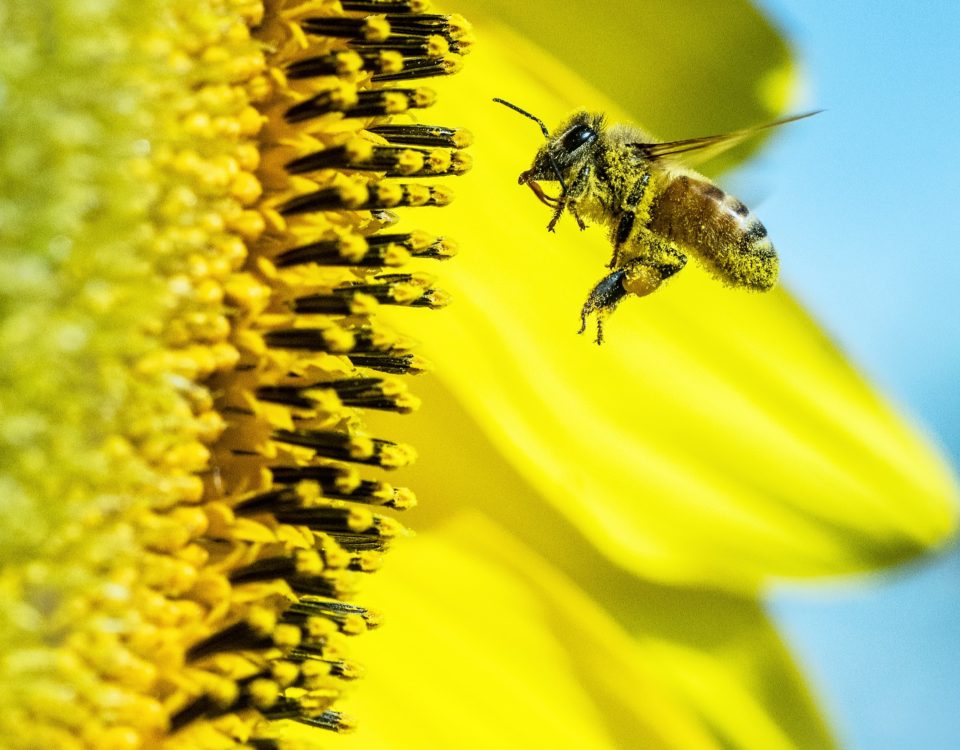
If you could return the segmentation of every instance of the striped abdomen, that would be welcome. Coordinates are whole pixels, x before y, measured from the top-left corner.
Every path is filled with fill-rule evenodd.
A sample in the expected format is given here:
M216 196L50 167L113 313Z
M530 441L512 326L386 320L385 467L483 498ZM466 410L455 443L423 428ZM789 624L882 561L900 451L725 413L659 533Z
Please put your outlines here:
M651 205L651 219L648 226L651 231L672 241L691 253L711 272L730 284L765 291L773 287L778 275L778 258L765 228L743 203L704 179L682 175L672 179Z

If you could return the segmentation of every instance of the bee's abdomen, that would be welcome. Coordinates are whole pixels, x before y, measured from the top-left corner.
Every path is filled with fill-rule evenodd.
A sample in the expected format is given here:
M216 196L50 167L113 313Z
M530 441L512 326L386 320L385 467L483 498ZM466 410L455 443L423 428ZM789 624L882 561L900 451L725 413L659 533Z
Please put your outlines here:
M651 207L650 230L674 242L690 252L717 277L731 284L766 291L774 286L778 273L778 258L765 228L743 203L706 180L681 174L671 180Z

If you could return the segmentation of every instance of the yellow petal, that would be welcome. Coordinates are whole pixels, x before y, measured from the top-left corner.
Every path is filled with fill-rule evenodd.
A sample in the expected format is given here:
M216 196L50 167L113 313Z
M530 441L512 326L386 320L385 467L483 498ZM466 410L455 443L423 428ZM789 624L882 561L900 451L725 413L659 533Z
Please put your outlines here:
M749 660L764 667L763 675L740 668L744 661L721 643L693 643L705 633L728 634L734 622L752 636L769 627L757 605L731 597L694 593L684 600L695 607L683 612L670 607L671 635L653 627L630 634L570 581L480 514L465 514L396 551L390 562L390 573L374 583L370 599L392 611L388 627L365 638L365 662L374 665L357 697L360 711L379 718L343 741L344 746L368 749L433 747L670 748L689 750L735 746L771 750L806 747L830 748L832 743L785 654L774 638L759 638ZM648 601L637 600L637 608L659 608L679 592L664 588ZM778 715L778 701L789 698L793 718ZM757 690L753 678L770 678L764 690ZM736 709L730 716L716 710L720 705ZM717 694L713 706L703 698L714 690ZM697 667L688 674L675 674L690 665ZM717 630L706 624L717 615Z
M473 239L444 277L456 300L447 313L418 330L441 378L521 475L620 565L649 577L749 589L771 576L805 576L844 573L896 562L939 543L954 530L956 485L937 455L862 379L784 290L761 296L722 287L691 267L651 298L626 302L608 324L608 343L599 348L575 333L584 294L603 274L610 251L602 229L578 230L562 221L555 236L545 233L546 212L513 177L528 165L541 138L532 124L488 101L510 80L511 97L548 120L574 105L567 95L589 90L553 69L523 68L526 51L519 40L488 34L443 107L452 120L472 121L477 139L475 172L459 187L459 200L436 224L454 235ZM599 94L584 99L597 108L614 112ZM406 315L403 324L416 331L419 322Z

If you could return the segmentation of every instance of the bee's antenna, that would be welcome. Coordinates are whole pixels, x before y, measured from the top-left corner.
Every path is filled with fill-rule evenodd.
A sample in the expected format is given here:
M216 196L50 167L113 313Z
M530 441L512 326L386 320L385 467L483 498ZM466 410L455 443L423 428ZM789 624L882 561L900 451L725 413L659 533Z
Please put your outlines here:
M549 131L542 120L528 112L515 105L500 98L493 98L493 101L501 104L519 113L532 120L538 124L544 136L549 139Z
M557 163L552 154L548 154L551 166L561 187L562 195L567 195L567 188L561 172Z
M549 130L545 125L542 120L514 104L500 98L494 97L493 101L501 104L515 111L532 120L538 124L545 138L549 140L550 136ZM565 195L567 191L566 185L561 172L552 154L548 154L552 169L556 175L563 194Z

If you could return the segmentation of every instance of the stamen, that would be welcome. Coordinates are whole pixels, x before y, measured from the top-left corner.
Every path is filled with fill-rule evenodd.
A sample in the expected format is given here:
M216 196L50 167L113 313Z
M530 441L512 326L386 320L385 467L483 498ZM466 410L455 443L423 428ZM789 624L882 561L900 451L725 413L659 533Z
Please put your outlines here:
M268 580L291 580L300 575L322 572L324 566L316 552L301 550L294 554L262 558L246 566L235 569L230 574L229 578L232 585Z
M307 481L318 483L320 492L324 498L347 500L353 502L402 509L413 507L416 503L413 493L405 488L396 488L389 484L378 480L360 480L344 467L324 466L299 466L295 467L277 466L270 469L274 483L292 485ZM261 512L265 508L271 512L292 507L309 507L309 501L300 497L294 491L287 489L259 496L236 508L237 512Z
M286 71L288 79L295 80L328 75L346 76L361 71L385 72L385 68L391 64L380 52L374 53L361 54L352 50L344 50L323 55L315 56L299 60L287 66Z
M414 123L415 110L432 106L437 96L428 88L390 84L457 72L473 40L468 24L459 16L428 14L425 0L344 0L310 4L309 19L291 14L261 27L269 74L251 84L251 97L267 104L249 117L252 139L268 145L247 159L258 178L232 186L245 208L263 197L261 212L247 211L242 222L252 240L235 257L237 270L221 293L236 326L229 372L210 381L223 422L210 428L219 435L204 481L207 495L201 512L181 516L195 532L175 533L162 513L150 517L150 548L144 558L154 588L171 597L195 596L201 609L196 640L181 656L192 671L168 703L170 730L185 733L212 730L203 720L237 713L251 724L222 742L263 750L289 749L282 726L269 723L285 719L338 732L351 730L354 721L337 709L343 683L359 676L362 670L344 656L346 638L378 626L379 614L349 603L360 577L379 568L385 551L406 530L386 512L414 507L413 492L364 474L406 467L415 457L411 446L364 433L360 409L410 413L420 402L395 375L417 374L429 368L409 339L383 326L374 316L382 304L434 309L448 302L431 277L401 265L452 257L457 249L451 240L408 228L388 229L412 213L392 209L443 206L452 201L452 190L435 178L460 175L470 168L470 133L456 128ZM227 340L216 317L198 316L190 324L198 337ZM194 450L191 459L202 470L209 453ZM202 557L213 564L207 571L192 562Z
M356 727L355 719L341 712L327 710L316 716L305 716L303 715L293 716L297 721L308 725L341 733L353 732Z
M406 89L386 89L358 91L355 97L345 96L341 87L321 92L306 100L289 108L284 115L286 121L292 124L301 122L334 112L342 113L346 117L369 117L404 113L411 109L419 109L432 106L436 99L436 93L426 88Z
M350 42L350 48L361 52L368 50L399 52L403 58L416 57L440 57L452 51L450 42L442 36L435 35L426 37L391 37L385 41L374 44L358 40Z
M438 59L430 57L418 57L404 58L402 70L394 72L383 72L374 74L371 79L375 82L383 82L415 79L419 78L450 75L459 71L463 64L461 55L450 53Z
M364 18L335 17L323 18L312 17L302 20L300 24L303 30L310 34L335 38L360 39L371 41L385 41L391 33L391 25L386 15L371 15Z
M387 208L431 206L445 206L452 201L452 191L444 185L399 184L383 182L371 184L365 191L358 186L324 188L292 199L280 206L278 210L284 216L320 211L343 210L369 210Z
M282 268L308 263L339 266L385 266L400 265L411 257L439 259L448 259L456 253L456 245L444 238L433 238L421 232L405 234L380 234L364 237L357 235L346 235L337 239L312 243L283 252L274 259L276 266Z
M368 132L374 133L390 143L399 144L446 147L461 149L469 146L473 143L472 135L467 130L438 126L414 124L410 125L384 125L368 128Z
M334 430L277 430L272 437L278 441L309 448L319 456L344 461L380 466L386 468L396 468L407 464L412 460L414 453L411 447L386 440L373 438L356 438Z
M363 354L351 353L348 357L354 365L392 374L418 374L429 371L429 365L421 358L410 353L394 354L374 352L375 353Z
M314 596L305 596L285 611L284 616L284 622L303 624L308 622L309 618L322 617L337 624L339 630L348 634L357 634L366 630L378 627L381 623L382 617L377 613L366 608L339 601L324 599Z
M184 708L172 715L169 721L169 732L175 733L194 721L205 716L222 713L222 709L210 696L204 695L198 699L189 704Z
M256 394L259 400L282 404L295 408L313 409L324 401L323 397L334 393L342 405L364 408L408 413L418 407L420 401L407 392L406 385L400 381L377 378L353 378L339 381L321 381L293 386L265 386L257 389Z
M384 283L366 284L357 283L332 290L329 294L318 294L295 298L291 304L295 313L351 314L356 308L357 295L368 295L381 304L398 305L436 309L449 303L445 293L433 288L426 287L424 281L415 279L411 276L402 276L397 279L384 281Z
M339 331L332 327L327 328L301 328L276 330L267 332L264 336L265 343L272 348L278 348L299 349L320 352L340 352L351 351L353 347L352 342L346 342L338 335Z
M340 5L344 11L383 12L396 14L405 13L424 13L431 9L430 3L426 0L341 0Z
M289 79L296 80L332 75L347 77L362 71L372 73L371 80L377 82L408 80L453 74L461 69L463 64L462 56L443 37L435 36L423 41L416 39L396 38L383 42L364 43L360 42L352 43L353 49L302 59L290 64L285 71ZM298 115L287 115L289 120Z
M472 33L470 25L461 15L420 14L414 15L388 14L383 17L389 23L392 34L416 36L440 35L451 42L457 41L472 42Z
M258 610L251 618L233 624L193 645L186 653L187 661L196 661L216 653L228 651L261 650L273 647L272 629L275 624L275 619Z
M387 177L412 176L439 176L465 173L471 165L467 155L451 149L439 148L421 148L382 146L375 146L365 141L353 142L312 153L289 162L285 168L290 174L300 174L334 168L353 170L381 172Z

